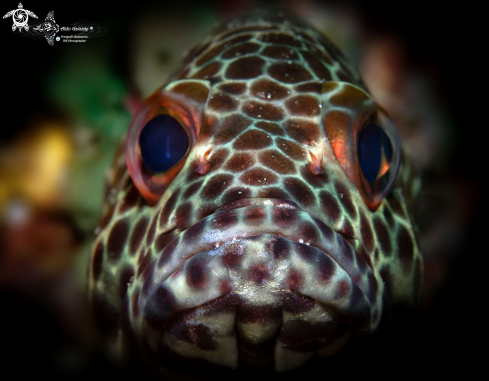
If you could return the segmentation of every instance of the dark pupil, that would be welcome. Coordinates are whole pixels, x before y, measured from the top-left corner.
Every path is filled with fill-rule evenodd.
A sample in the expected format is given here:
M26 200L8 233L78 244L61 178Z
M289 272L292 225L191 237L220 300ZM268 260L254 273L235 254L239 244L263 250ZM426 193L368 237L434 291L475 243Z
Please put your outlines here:
M146 166L152 171L157 173L166 171L172 167L184 156L188 149L189 145L189 139L184 129L178 121L170 115L158 115L149 121L144 127L139 136L139 143L141 155Z
M391 143L388 137L382 128L373 123L369 123L359 134L358 139L358 145L357 149L360 166L365 178L368 182L372 182L376 180L382 172L383 166L391 163L393 152Z

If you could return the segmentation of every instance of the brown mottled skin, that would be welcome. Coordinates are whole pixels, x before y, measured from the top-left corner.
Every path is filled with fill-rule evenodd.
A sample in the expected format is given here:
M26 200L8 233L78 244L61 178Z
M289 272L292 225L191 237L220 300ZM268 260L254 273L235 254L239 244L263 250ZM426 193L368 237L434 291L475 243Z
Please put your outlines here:
M355 140L364 123L365 110L374 115L382 112L368 94L357 73L326 38L309 26L282 17L268 18L250 16L217 28L189 53L176 74L146 102L130 129L126 151L117 156L108 177L109 190L89 270L89 295L95 311L117 351L134 346L151 364L164 370L174 361L201 366L217 366L236 370L239 364L272 365L278 373L305 365L310 357L332 356L354 336L367 337L376 331L386 312L398 305L415 306L421 291L422 261L410 215L410 204L418 186L410 164L402 157L399 170L391 167L393 186L370 197L364 185L358 163ZM167 113L176 116L190 136L190 147L185 157L166 173L153 173L145 167L138 150L138 132L151 117Z

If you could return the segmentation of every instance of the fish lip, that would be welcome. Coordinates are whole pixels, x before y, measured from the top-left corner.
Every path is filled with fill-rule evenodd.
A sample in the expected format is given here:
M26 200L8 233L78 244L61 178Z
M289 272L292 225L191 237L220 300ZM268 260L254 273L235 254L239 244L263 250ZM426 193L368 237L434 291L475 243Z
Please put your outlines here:
M234 200L224 204L215 210L213 214L217 213L224 210L233 210L245 207L252 206L258 206L271 205L284 208L302 210L296 203L288 200L277 198L267 198L250 197Z
M157 254L158 258L156 263L158 276L152 278L152 288L164 282L178 272L181 267L194 256L231 243L235 240L246 239L262 235L272 235L284 238L298 244L308 245L317 249L327 256L343 269L350 278L352 283L367 301L372 311L379 301L378 294L371 294L367 285L370 271L375 277L375 271L359 254L348 238L308 212L301 209L292 202L283 199L265 198L244 198L229 202L219 207L212 213L180 233ZM286 214L294 214L294 222L283 228L275 224L268 224L262 227L258 225L222 227L219 222L231 218L241 222L247 211L261 206L264 211L268 209L269 216L273 216L277 211L282 210ZM305 221L313 224L319 235L313 241L305 242L300 239L300 233L296 226ZM363 332L373 332L375 325ZM350 257L344 257L345 249Z

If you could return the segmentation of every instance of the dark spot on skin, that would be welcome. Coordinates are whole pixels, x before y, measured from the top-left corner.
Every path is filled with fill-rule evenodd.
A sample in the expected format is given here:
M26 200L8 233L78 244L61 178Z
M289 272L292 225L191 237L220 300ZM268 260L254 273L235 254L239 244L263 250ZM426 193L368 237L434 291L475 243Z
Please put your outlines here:
M207 283L207 270L205 262L201 257L196 259L191 259L187 267L186 280L190 287L197 290L205 288Z
M342 280L338 283L337 292L337 297L340 298L344 297L349 289L349 284L346 280Z
M252 123L252 121L245 117L238 114L234 114L226 118L220 127L215 136L215 140L216 144L221 144L226 143L234 139Z
M385 204L384 206L384 217L389 228L394 228L395 226L395 224L393 216L391 212L387 206Z
M315 218L313 218L315 226L318 228L322 235L324 239L331 240L335 234L335 233L332 228L331 228L323 222L322 221Z
M193 61L197 57L204 52L210 47L210 42L206 42L208 43L200 43L192 49L191 50L188 55L184 58L182 64L185 65L188 63Z
M222 174L220 175L216 175L206 182L201 192L202 197L207 200L212 200L218 198L224 191L227 188L232 184L233 180L233 175Z
M257 197L264 198L275 198L286 199L291 196L286 192L279 188L275 187L268 187L266 188L259 188L258 191Z
M289 112L294 115L308 117L313 117L319 115L320 111L319 102L315 97L304 95L299 95L301 96L296 96L286 101L286 106Z
M379 218L375 218L374 221L374 229L378 240L380 244L383 254L387 257L391 255L391 248L390 237L387 229L385 225Z
M192 210L193 208L191 203L190 202L186 202L177 208L176 213L175 211L176 224L179 229L184 230L189 224L191 220L192 216Z
M186 242L190 242L197 241L201 236L206 226L207 222L205 221L199 221L199 222L193 225L188 229L185 231L183 239L185 243Z
M339 228L339 231L344 237L349 238L354 238L355 236L355 232L351 223L348 219L345 218L343 222Z
M317 303L312 299L303 295L298 294L294 292L287 292L283 299L283 310L296 314L303 313L311 310ZM289 285L289 279L290 281L289 289L293 289L292 287L300 288L300 280L298 286L296 276L300 276L296 270L291 270L287 278L287 282Z
M250 57L244 57L236 60L231 63L228 67L226 71L226 78L231 79L248 79L255 78L262 74L263 66L265 63L264 59L254 56Z
M349 109L356 109L362 105L365 101L369 100L367 94L361 91L354 87L346 86L341 91L330 97L330 103L335 106L343 107Z
M277 180L277 176L271 172L267 170L259 168L254 168L256 169L251 169L247 171L240 176L240 180L244 183L248 185L259 186L274 184Z
M305 32L304 32L297 28L293 28L295 34L301 36L303 40L306 40L314 43L315 42L313 38L308 34Z
M98 226L100 230L103 230L108 224L111 220L115 209L115 203L111 203L107 206L104 206L104 212L102 217Z
M350 74L349 73L342 70L336 73L340 81L349 82L355 84L357 83L354 77Z
M285 208L273 208L272 211L272 219L274 224L279 227L284 228L288 227L295 223L297 217L297 213L293 209Z
M200 220L203 219L211 214L215 212L215 210L219 207L215 204L208 204L201 206L199 211L199 215L198 217Z
M108 239L107 246L108 257L112 260L118 260L122 253L127 240L129 230L129 226L128 222L124 219L117 222L112 228Z
M262 264L256 264L251 266L249 272L249 276L250 280L258 284L263 284L269 277L270 276L269 271L266 265Z
M219 89L230 94L235 95L239 95L245 92L247 87L245 82L231 82L229 83L224 83L220 85L219 84Z
M227 203L238 199L244 198L251 197L251 191L247 188L237 187L235 188L230 189L224 194L223 199L223 203Z
M134 275L134 270L130 267L125 267L121 272L120 280L119 293L119 298L124 299L128 286L129 285L127 284L131 282Z
M373 268L370 256L369 256L364 247L365 246L361 246L358 248L356 248L358 255L357 262L361 268L362 272L365 267L366 264L372 271L374 269Z
M184 198L189 198L193 195L198 191L199 191L203 183L203 180L199 180L190 185L185 191L183 195Z
M311 142L316 142L319 138L319 130L318 125L313 123L301 120L289 120L285 122L285 130L288 135L295 141L307 144Z
M131 234L129 247L131 255L135 255L140 246L147 229L149 223L149 219L145 217L142 217L136 224Z
M155 216L152 221L150 226L148 229L146 237L146 242L147 246L150 246L152 244L154 236L156 231L157 221L158 220L157 216Z
M193 79L207 79L212 76L213 76L218 73L221 68L221 63L217 61L215 61L205 66L196 73L190 77Z
M341 184L340 183L336 183L335 185L335 189L337 193L340 204L345 208L349 216L354 220L357 216L357 211L351 199L351 196L349 190Z
M307 62L312 71L315 73L319 80L326 81L331 81L332 79L330 71L315 55L307 51L301 51L302 55Z
M283 136L284 134L283 130L278 124L270 122L264 121L260 121L256 123L255 122L254 126L274 135Z
M312 206L315 202L315 196L304 182L296 178L292 177L286 177L283 182L285 188L301 205L306 206Z
M225 279L221 281L220 286L220 291L223 295L224 294L228 293L232 291L231 285L229 281L230 280Z
M233 47L229 49L224 53L220 56L224 59L230 59L238 57L244 55L256 52L260 49L260 45L256 43L251 42L245 43Z
M206 326L202 324L197 324L189 322L185 317L181 317L169 330L169 333L179 340L185 341L204 351L213 351L217 349L217 344L214 339L212 331Z
M156 238L155 245L157 252L160 252L165 249L170 242L174 241L173 244L174 245L178 243L177 239L174 240L175 236L175 232L168 232L170 233L165 233L161 234ZM166 249L165 252L167 252Z
M93 258L92 271L93 275L93 279L96 280L98 279L102 271L103 258L104 252L104 246L102 241L99 241L94 252Z
M299 289L302 283L302 277L298 271L293 269L288 272L286 280L288 288L295 291Z
M271 33L264 33L259 35L257 39L266 43L274 44L274 46L278 44L283 45L288 45L296 47L302 46L301 42L294 37L290 35L284 33L276 32Z
M315 188L323 188L325 184L329 183L329 179L328 172L324 171L324 172L317 175L312 174L307 168L306 166L303 166L300 172L302 177L306 182L307 184L312 186Z
M255 207L247 208L247 210L244 217L247 224L257 224L262 223L265 218L266 218L266 214L264 208L261 206L257 206Z
M368 280L369 289L366 295L370 302L372 302L375 300L378 289L378 283L373 273L369 272L367 276Z
M152 281L156 262L154 261L151 262L151 257L149 251L144 258L149 258L147 266L143 269L140 273L143 283L142 293L145 298L149 295L150 292L153 285ZM139 268L138 271L139 273Z
M170 197L166 203L164 207L160 216L160 225L165 225L168 221L171 214L174 211L177 200L179 195L179 191L175 191ZM149 243L148 240L147 243Z
M369 252L373 249L374 243L373 238L373 234L372 229L368 220L362 212L360 215L360 224L361 232L363 243L366 248Z
M200 103L204 103L207 99L209 91L208 87L201 83L195 82L182 82L171 88L173 92L181 94L185 97Z
M349 242L340 234L337 234L338 252L339 250L340 255L344 258L345 262L349 263L353 262L354 258L355 258L353 249Z
M229 150L225 148L221 148L214 151L212 152L208 160L211 164L213 170L219 169L228 156L229 152Z
M404 211L402 206L401 204L396 197L393 191L387 195L386 200L388 201L389 205L394 213L402 217L405 217Z
M252 94L256 97L262 100L267 101L274 101L282 99L288 96L288 89L274 81L266 79L259 79L253 83L250 89Z
M161 330L167 322L167 320L174 312L177 306L175 298L172 292L163 286L160 286L149 298L145 305L143 313L144 318L148 325L154 330Z
M217 229L227 229L233 226L238 223L238 218L234 211L221 211L215 215L213 220L214 226Z
M282 60L298 60L299 58L298 54L296 52L289 48L285 46L275 45L271 45L273 46L267 46L261 53L262 56L264 56L275 59Z
M405 270L407 271L411 269L412 262L414 255L414 243L412 238L407 229L402 225L400 225L397 237L397 244L399 251L401 262Z
M303 160L305 156L305 152L301 146L289 140L284 139L280 138L276 138L276 144L279 149L286 155L295 160Z
M133 185L131 185L129 191L125 194L123 199L119 207L119 213L122 213L133 207L137 205L138 202L141 197L137 188Z
M286 239L279 237L274 237L274 238L270 240L267 244L268 252L274 253L273 254L275 259L285 259L288 257L290 248L288 243Z
M314 50L314 54L318 56L321 60L327 64L332 65L333 65L332 59L321 49L317 48L319 49Z
M238 137L233 144L233 147L238 150L256 150L264 148L272 144L272 139L267 137L267 134L259 130L253 129L247 131Z
M223 250L225 252L222 256L222 261L225 266L233 269L239 267L245 251L245 246L238 242L232 243L226 245Z
M341 211L335 197L333 197L330 193L326 191L322 191L319 196L321 207L326 216L331 219L333 223L337 223L339 219Z
M270 104L261 103L255 102L247 102L243 107L243 112L249 116L256 119L261 119L273 121L279 121L283 119L283 115L281 109Z
M277 339L284 347L291 351L302 353L313 352L318 350L328 343L332 343L336 341L346 334L348 330L347 325L336 319L322 323L311 323L307 321L298 319L294 319L283 323L283 324Z
M322 86L322 82L311 82L307 83L301 84L295 87L295 91L301 93L305 92L309 92L319 94L321 93Z
M295 167L293 162L279 152L280 151L273 150L268 150L261 153L259 157L260 162L266 167L271 169L276 172L283 174L291 174L295 172Z
M274 64L268 68L268 72L270 76L280 82L287 83L295 83L307 81L312 79L312 78L308 70L304 69L302 65L293 63L291 64L284 62Z
M303 242L309 243L316 242L318 239L318 235L317 231L315 227L309 223L305 222L305 223L301 224L300 231L300 237L305 241Z
M254 164L254 160L253 160L252 156L246 153L235 153L226 163L226 164L224 168L232 172L241 172L249 167Z
M259 324L263 325L272 324L280 322L282 317L281 308L277 306L272 305L264 306L256 306L245 304L240 304L236 318L236 322L247 324Z
M207 115L207 117L204 117L200 131L198 136L197 141L202 141L207 139L215 134L215 131L219 123L218 119L212 115Z
M223 93L219 93L212 95L208 102L209 107L214 110L218 112L230 112L235 110L238 106L238 102L233 98Z
M295 247L297 252L305 261L310 262L315 262L317 255L317 250L314 248L308 245L299 243L295 243Z

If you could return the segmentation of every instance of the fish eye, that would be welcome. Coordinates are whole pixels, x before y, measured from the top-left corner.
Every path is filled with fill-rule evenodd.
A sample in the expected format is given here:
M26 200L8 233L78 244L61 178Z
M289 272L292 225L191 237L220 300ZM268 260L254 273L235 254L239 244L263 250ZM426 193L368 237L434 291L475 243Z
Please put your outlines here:
M156 173L164 172L171 168L181 160L186 154L189 148L189 138L185 130L177 119L170 115L165 114L157 116L148 121L141 131L139 138L139 145L141 156L146 167Z
M356 152L358 164L358 176L359 180L365 200L370 207L375 208L393 187L399 169L401 149L399 139L396 128L392 122L383 111L379 108L377 112L376 120L365 123L356 135Z
M380 126L374 123L368 123L367 126L362 129L358 135L357 146L357 151L360 167L367 182L371 183L382 177L388 170L392 162L393 154L393 147L387 135Z

